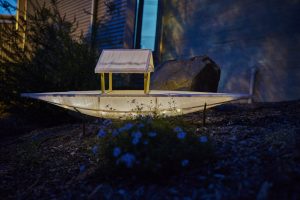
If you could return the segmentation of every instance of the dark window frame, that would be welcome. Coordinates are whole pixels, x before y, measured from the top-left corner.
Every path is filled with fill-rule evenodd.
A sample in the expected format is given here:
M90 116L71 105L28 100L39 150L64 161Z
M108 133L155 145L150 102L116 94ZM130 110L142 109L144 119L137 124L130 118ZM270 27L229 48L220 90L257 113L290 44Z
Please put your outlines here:
M136 17L135 21L134 38L134 43L133 47L136 49L140 49L141 48L140 43L141 45L141 34L142 28L143 14L144 4L144 0L139 0L139 4L136 7L135 13ZM160 0L158 0L157 16L156 27L155 40L153 52L154 58L155 63L158 63L160 60L160 46L162 31L161 33L162 15L162 1ZM137 4L137 2L138 0L136 0L136 6Z

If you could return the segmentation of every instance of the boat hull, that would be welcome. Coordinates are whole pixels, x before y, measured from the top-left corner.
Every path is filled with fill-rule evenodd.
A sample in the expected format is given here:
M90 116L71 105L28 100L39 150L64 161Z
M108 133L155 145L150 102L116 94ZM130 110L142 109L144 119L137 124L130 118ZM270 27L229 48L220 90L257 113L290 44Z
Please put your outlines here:
M24 93L20 96L41 100L79 113L102 118L134 118L139 115L148 116L152 116L156 115L161 116L173 116L185 114L203 110L205 105L208 108L233 101L242 99L249 98L249 95L241 94L216 93L181 91L169 91L153 90L148 94L144 94L143 91L137 90L116 90L103 94L99 91L78 91L60 92L38 93Z

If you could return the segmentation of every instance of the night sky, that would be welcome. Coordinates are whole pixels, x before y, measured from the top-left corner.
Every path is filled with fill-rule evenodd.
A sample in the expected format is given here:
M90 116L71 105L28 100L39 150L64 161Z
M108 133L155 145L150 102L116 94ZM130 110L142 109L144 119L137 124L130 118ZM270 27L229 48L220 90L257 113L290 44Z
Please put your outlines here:
M0 5L0 14L6 14L4 15L11 14L15 14L15 10L11 10L11 13L10 13L5 9L2 7L1 3ZM16 6L17 2L17 0L4 0L3 2L6 2L10 3L11 5ZM0 0L0 1L2 4L2 1Z

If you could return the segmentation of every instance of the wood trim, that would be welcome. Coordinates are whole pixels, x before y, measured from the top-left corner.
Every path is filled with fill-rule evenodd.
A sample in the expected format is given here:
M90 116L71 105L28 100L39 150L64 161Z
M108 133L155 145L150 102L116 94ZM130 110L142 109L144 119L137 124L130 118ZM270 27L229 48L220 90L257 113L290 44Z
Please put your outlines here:
M109 76L109 90L111 93L112 89L112 73L110 71Z
M105 74L103 73L100 74L101 78L101 89L103 95L105 92Z

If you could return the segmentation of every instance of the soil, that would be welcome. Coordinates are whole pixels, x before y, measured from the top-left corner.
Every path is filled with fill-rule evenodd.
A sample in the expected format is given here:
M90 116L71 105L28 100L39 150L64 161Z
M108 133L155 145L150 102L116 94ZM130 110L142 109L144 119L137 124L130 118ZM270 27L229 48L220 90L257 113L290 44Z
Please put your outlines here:
M198 169L192 169L163 180L142 181L133 177L116 177L110 180L102 180L95 177L95 164L90 157L90 142L98 129L94 121L86 123L84 136L81 123L66 124L48 128L39 128L30 132L11 137L2 137L0 151L0 199L187 199L300 199L300 100L291 102L242 104L229 104L208 110L206 114L206 123L203 127L203 113L196 113L183 116L182 120L192 121L196 132L208 134L211 139L215 148L216 160ZM9 127L1 127L2 130L9 131ZM82 168L82 163L86 163L85 168Z

